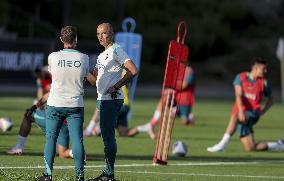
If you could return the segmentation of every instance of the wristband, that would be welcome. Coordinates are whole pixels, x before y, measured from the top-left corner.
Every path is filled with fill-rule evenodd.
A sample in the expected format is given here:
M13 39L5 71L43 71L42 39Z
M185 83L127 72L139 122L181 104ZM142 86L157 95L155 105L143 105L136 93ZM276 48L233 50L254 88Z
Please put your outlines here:
M41 98L36 104L37 109L38 108L42 106L42 105L46 103L46 100L45 100Z
M119 88L118 88L114 85L113 87L117 90L119 90Z

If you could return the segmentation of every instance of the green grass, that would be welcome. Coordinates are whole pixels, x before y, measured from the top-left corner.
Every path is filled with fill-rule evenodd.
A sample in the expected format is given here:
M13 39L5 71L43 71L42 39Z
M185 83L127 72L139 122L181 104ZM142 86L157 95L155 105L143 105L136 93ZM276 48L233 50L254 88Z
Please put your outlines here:
M177 140L185 142L189 147L189 154L184 158L173 157L170 153L168 166L152 166L152 156L154 152L156 142L149 139L147 134L141 134L134 138L123 138L117 137L118 149L116 164L116 176L118 180L136 181L165 181L182 180L205 181L223 181L278 180L284 180L284 158L283 153L275 152L265 152L247 153L243 151L237 135L233 137L225 153L208 153L205 148L216 143L223 134L231 111L232 101L203 101L198 101L194 109L196 124L194 127L188 127L180 126L178 119L173 130L171 143ZM43 158L44 136L40 130L34 124L31 134L26 142L24 155L20 156L9 156L4 153L16 144L19 127L25 109L31 105L32 101L32 97L0 97L0 117L9 117L15 122L12 131L4 133L0 132L0 181L20 180L29 181L33 180L35 176L40 175L43 169L35 167L43 167ZM283 106L279 104L275 104L269 112L264 116L256 127L255 139L261 141L276 140L282 137L284 128L283 119L284 115ZM85 139L85 147L88 158L86 170L86 178L94 177L98 175L104 163L103 158L103 148L101 138L97 137L90 137ZM134 105L133 115L133 119L130 123L130 127L147 122L152 116L157 100L151 99L137 99ZM54 181L67 180L74 180L73 160L55 158L55 166L72 166L54 170ZM88 98L85 102L85 125L90 118L95 107L95 99ZM138 165L128 166L131 164L136 164Z

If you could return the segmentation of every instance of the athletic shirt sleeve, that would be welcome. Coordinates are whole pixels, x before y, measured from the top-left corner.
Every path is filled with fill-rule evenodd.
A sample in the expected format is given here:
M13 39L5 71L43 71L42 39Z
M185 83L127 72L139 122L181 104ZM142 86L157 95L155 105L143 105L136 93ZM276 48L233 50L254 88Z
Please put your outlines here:
M241 83L240 74L237 74L233 82L233 84L234 86L239 85L240 87Z
M193 72L189 74L186 78L187 85L189 85L190 86L194 84L194 73Z
M53 53L51 53L50 55L49 53L48 60L48 71L51 72L51 58L52 60Z
M39 78L36 79L37 88L41 88L42 84L41 86L41 82Z
M130 59L126 53L121 47L120 49L120 46L116 44L114 47L114 55L119 64L122 65L127 61L130 60Z
M85 71L85 77L88 75L89 71L89 56L87 55L86 54L84 58L86 61L85 65L85 69L86 73Z
M264 96L267 97L271 97L272 95L272 90L270 85L268 81L266 79L264 82Z
M99 55L96 60L96 62L94 68L94 69L98 69L98 62L100 61L98 61L100 57Z

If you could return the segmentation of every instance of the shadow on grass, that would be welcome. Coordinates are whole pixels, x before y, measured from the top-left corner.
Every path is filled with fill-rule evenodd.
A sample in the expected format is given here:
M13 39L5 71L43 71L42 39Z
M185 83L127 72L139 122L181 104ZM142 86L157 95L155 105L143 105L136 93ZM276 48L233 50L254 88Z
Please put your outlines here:
M259 157L239 156L223 156L217 155L219 156L191 156L185 157L169 156L169 162L172 161L186 161L191 162L189 161L200 162L245 162L266 161L275 161L284 162L284 157ZM151 155L134 155L118 154L116 158L116 160L145 160L153 161L153 156ZM104 161L104 154L88 154L87 152L87 161ZM35 152L25 151L22 156L38 156L42 157L43 156L43 152ZM0 156L7 155L6 151L3 151L3 147L1 147Z

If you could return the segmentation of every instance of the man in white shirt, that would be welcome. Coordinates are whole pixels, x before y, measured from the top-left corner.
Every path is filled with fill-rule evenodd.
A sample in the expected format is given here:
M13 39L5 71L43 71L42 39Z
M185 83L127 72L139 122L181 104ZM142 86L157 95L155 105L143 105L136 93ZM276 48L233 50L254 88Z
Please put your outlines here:
M45 171L42 176L38 177L38 181L52 181L52 174L54 158L56 149L56 142L59 132L64 120L66 119L69 133L72 144L72 150L75 163L76 181L84 181L84 160L85 154L83 142L83 131L84 109L83 97L84 91L83 86L83 82L85 78L94 86L96 79L93 75L89 73L89 57L75 49L77 42L77 31L75 27L71 26L66 26L61 29L60 39L64 45L64 49L60 51L51 53L48 57L48 69L52 76L52 82L49 96L47 101L46 120L46 138L44 152Z
M98 57L96 66L94 70L94 74L97 79L96 83L98 96L97 101L97 105L99 112L99 119L101 131L101 135L103 139L104 144L105 160L105 168L100 176L93 179L89 179L89 181L99 181L103 180L114 181L114 164L116 156L117 148L115 137L115 126L118 116L118 114L123 104L124 95L121 89L122 86L127 84L138 73L137 69L132 61L120 46L114 42L114 33L111 24L107 23L103 23L98 26L97 31L97 36L100 43L105 49ZM123 68L126 70L126 74L121 78Z

